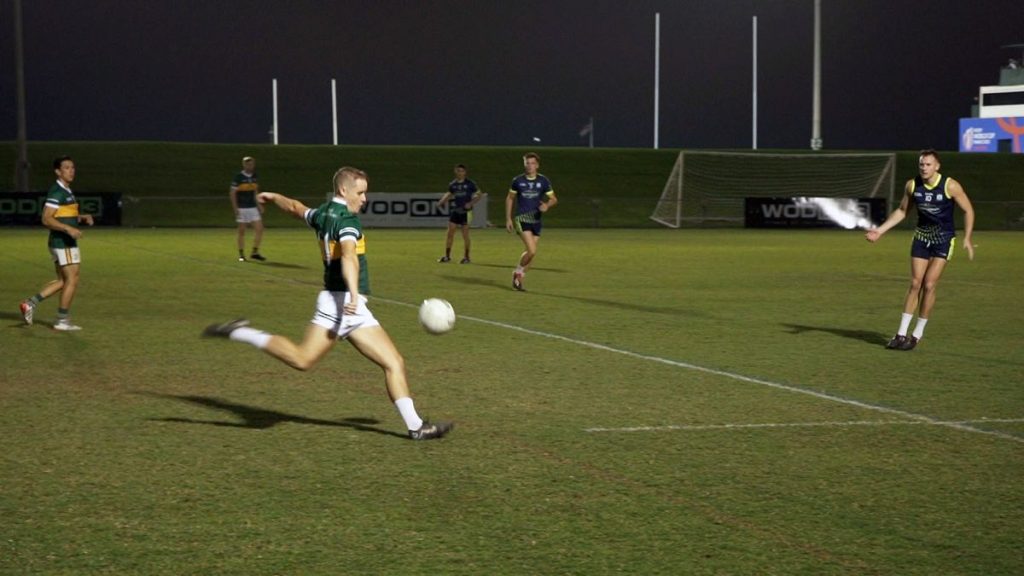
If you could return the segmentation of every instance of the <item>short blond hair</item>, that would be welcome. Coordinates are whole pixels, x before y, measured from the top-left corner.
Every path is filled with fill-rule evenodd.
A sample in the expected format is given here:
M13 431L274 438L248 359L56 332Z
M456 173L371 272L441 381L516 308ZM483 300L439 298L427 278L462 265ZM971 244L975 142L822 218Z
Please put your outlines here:
M365 171L352 167L345 166L338 169L333 177L334 193L336 194L340 189L342 184L351 184L360 179L368 181L368 177Z

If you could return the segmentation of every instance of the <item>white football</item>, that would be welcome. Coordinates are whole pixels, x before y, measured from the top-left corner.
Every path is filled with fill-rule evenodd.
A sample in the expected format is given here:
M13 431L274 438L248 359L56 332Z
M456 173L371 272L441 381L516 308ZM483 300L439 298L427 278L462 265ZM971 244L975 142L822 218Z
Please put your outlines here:
M437 298L430 298L423 301L419 310L419 320L424 329L429 333L434 334L442 334L451 330L455 326L456 316L453 307L448 301Z

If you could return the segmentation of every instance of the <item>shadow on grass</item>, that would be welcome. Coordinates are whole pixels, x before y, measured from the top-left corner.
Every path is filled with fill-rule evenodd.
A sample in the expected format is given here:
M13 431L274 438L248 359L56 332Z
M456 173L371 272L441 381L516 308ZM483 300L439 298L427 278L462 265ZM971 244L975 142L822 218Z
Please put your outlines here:
M565 299L600 306L647 313L689 317L710 317L710 314L692 309L670 307L654 306L618 301L534 291L527 288L527 293L537 296ZM511 282L500 282L493 280L471 277L464 277L448 275L441 275L443 279L465 284L495 288L512 292Z
M15 313L3 311L0 311L0 320L15 320L18 322L9 326L10 327L16 327L27 326L24 321L23 316L19 313Z
M447 264L454 264L463 267L480 267L506 269L509 271L508 277L511 281L511 273L515 267L516 261L515 257L508 262L500 264L490 263L482 263L474 260L471 264L467 265L456 264L457 260L457 257L453 256L453 261ZM530 268L530 271L552 272L559 273L568 273L567 269L538 267L535 266Z
M801 334L807 332L823 332L846 338L862 341L874 345L885 345L890 337L885 334L878 332L863 330L856 330L832 327L816 326L783 323L782 326L787 327L789 334Z
M311 269L307 266L296 264L281 262L269 261L259 263L260 266L279 268L298 269L306 270Z
M291 423L349 428L361 431L399 437L405 439L406 435L374 426L379 420L368 418L348 418L336 421L311 418L232 402L212 397L192 395L179 395L144 392L144 395L165 399L175 400L229 413L239 418L241 422L214 420L201 420L176 417L150 418L151 421L172 422L256 429L268 429L282 423Z
M48 321L42 322L38 320L34 321L32 326L27 325L24 320L24 319L20 313L0 312L0 321L6 320L16 321L8 326L8 328L31 328L34 326L49 328L53 329L54 321Z

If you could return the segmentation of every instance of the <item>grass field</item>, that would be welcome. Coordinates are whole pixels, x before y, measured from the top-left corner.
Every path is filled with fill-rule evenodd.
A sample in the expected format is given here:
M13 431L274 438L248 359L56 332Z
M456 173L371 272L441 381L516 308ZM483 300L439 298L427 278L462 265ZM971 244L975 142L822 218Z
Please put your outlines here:
M898 321L908 268L909 232L895 231L874 246L852 231L547 230L525 294L510 290L510 266L521 251L517 241L499 230L476 231L473 265L437 264L444 236L435 230L370 230L368 236L374 311L405 355L418 407L427 417L455 419L457 430L441 442L411 443L384 392L381 372L344 342L310 372L294 372L247 345L197 337L206 324L246 315L257 327L298 338L311 315L321 271L308 231L270 229L265 242L266 264L235 263L233 230L86 230L82 283L72 314L82 333L52 332L53 298L39 306L36 326L23 327L16 305L52 276L43 230L2 229L0 434L5 442L0 469L0 574L717 574L942 574L999 575L1024 573L1024 313L1015 296L1024 284L1024 258L1017 233L977 233L977 260L954 259L942 280L936 312L918 349L907 353L883 350ZM430 295L450 299L461 317L453 333L433 338L416 326L415 305Z

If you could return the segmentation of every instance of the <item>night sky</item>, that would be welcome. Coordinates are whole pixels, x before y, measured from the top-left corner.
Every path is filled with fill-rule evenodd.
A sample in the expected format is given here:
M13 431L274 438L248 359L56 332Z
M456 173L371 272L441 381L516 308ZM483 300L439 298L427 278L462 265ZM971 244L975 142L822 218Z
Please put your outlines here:
M324 145L331 142L330 78L338 79L340 141L344 144L532 145L535 136L545 145L586 146L578 131L594 116L597 147L649 147L653 144L654 13L661 12L661 64L660 145L664 148L745 148L751 145L751 16L759 16L759 147L807 149L811 133L813 0L517 1L234 1L23 0L29 140L155 140L215 142L267 142L272 121L271 78L278 78L280 142ZM997 84L1000 65L1021 54L1000 46L1024 41L1024 7L1020 0L822 0L822 135L826 149L957 149L957 119L968 115L979 85ZM15 139L13 2L0 3L0 140Z

